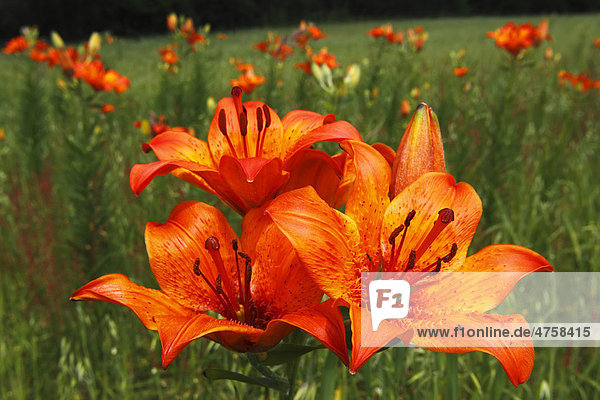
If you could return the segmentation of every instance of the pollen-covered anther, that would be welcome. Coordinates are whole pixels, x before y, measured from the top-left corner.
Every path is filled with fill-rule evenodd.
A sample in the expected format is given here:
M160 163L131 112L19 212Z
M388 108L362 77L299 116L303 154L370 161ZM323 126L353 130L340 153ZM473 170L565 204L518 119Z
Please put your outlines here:
M447 255L443 257L442 261L446 263L450 262L455 256L458 248L456 243L453 243L450 251Z
M438 218L442 223L447 224L453 221L454 221L454 213L452 209L448 208L445 208L438 211Z
M405 217L404 225L407 229L409 227L412 220L416 214L416 212L415 210L411 210L408 214L406 218Z
M218 240L215 236L211 236L205 240L205 249L210 250L218 250L220 249L220 245Z
M238 250L238 243L236 239L233 239L232 242L232 247L235 252L239 251Z
M218 119L218 123L219 129L224 136L227 136L227 125L226 114L224 108L219 111Z
M239 114L240 130L240 134L245 137L247 134L247 130L248 124L247 115L243 112Z
M195 275L199 276L202 274L199 267L200 263L200 259L198 258L196 258L193 266L193 270Z
M393 230L389 237L388 242L389 240L389 244L393 245L395 242L396 237L401 233L404 228L404 225L401 225L399 226Z
M269 108L267 105L263 105L262 107L264 116L265 118L265 129L269 127L271 124L271 117Z
M262 130L263 128L263 112L261 107L258 107L256 110L257 128L259 135Z

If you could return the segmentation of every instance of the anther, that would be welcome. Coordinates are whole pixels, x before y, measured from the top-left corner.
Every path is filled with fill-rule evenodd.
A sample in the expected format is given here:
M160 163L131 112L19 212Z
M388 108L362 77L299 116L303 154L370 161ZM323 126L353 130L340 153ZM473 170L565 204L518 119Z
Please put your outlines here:
M264 105L262 106L265 119L265 129L269 127L271 124L271 117L269 107L266 105Z
M221 132L224 136L227 136L227 127L226 114L224 109L219 110L218 122L219 128Z
M195 274L195 275L200 276L201 274L201 272L199 267L200 263L200 259L198 258L196 258L196 259L193 266L193 270Z
M243 112L239 114L240 127L240 131L241 135L245 137L247 134L247 123L248 125L247 115Z
M235 252L239 251L238 250L238 243L236 239L233 239L232 242L232 247Z
M366 252L367 259L368 257L369 262L372 262L372 257L367 253Z
M416 212L415 210L411 210L408 214L404 222L404 226L407 228L409 227L412 220L416 214Z
M394 229L394 230L390 235L388 240L391 245L393 245L395 242L396 237L401 233L404 228L404 225L401 225Z
M263 113L261 108L259 106L256 110L257 126L258 134L259 132L259 135L263 128Z
M450 253L443 257L442 261L446 263L450 262L453 259L457 252L457 244L455 243L453 243L451 247Z
M438 213L439 217L438 217L442 223L447 224L453 221L454 221L454 213L452 209L448 208L443 208L445 209L441 209Z
M236 86L232 88L232 92L231 92L233 97L240 97L242 94L242 89L240 87Z
M205 240L205 249L210 250L218 250L220 249L220 245L218 240L215 236L211 236Z
M440 272L442 264L442 260L441 258L437 258L436 264L436 268L434 269L433 274L436 274Z

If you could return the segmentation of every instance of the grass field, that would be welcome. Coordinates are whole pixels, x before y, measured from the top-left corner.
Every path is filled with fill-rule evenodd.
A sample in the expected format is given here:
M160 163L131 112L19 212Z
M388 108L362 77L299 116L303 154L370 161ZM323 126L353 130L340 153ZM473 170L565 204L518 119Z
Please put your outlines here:
M146 255L143 232L146 221L165 221L172 208L183 199L200 199L221 208L238 230L241 218L221 205L218 200L171 176L157 178L138 198L129 189L129 170L134 163L155 161L152 155L141 152L141 143L150 139L132 124L153 112L164 115L174 125L193 127L197 136L204 139L213 114L206 102L230 95L229 80L240 74L229 62L230 56L255 64L256 72L268 80L246 99L263 100L282 116L295 108L331 113L354 124L368 143L383 142L395 149L408 122L399 112L401 99L408 99L413 109L421 100L433 107L440 120L448 170L459 181L469 182L482 197L484 214L470 252L492 243L515 243L532 249L545 256L557 271L600 271L600 157L600 89L582 92L558 83L558 71L585 72L600 81L600 51L592 43L600 34L600 15L547 16L553 39L516 62L484 35L509 21L539 23L541 16L390 21L398 29L422 25L430 35L421 52L401 52L364 34L367 30L388 21L366 21L318 25L329 37L314 43L315 50L325 45L344 67L354 62L361 66L361 82L344 97L329 95L289 60L278 64L250 46L266 38L266 29L231 31L224 42L211 33L208 47L183 58L178 75L162 71L157 50L173 40L170 36L117 39L112 45L102 44L103 61L132 81L128 91L103 95L117 110L106 115L87 109L72 92L60 88L61 73L23 57L0 55L0 127L6 134L0 142L0 375L0 399L213 399L278 397L279 393L230 381L209 381L202 372L211 367L257 375L243 355L232 353L205 339L190 344L167 370L161 369L159 335L147 330L129 310L108 303L69 303L71 293L89 280L111 272L124 273L139 283L156 288ZM438 354L420 349L393 348L375 355L356 375L350 375L336 357L322 349L302 357L297 374L297 399L434 399L600 399L600 353L594 348L545 348L536 350L536 362L529 381L515 389L495 358L482 353ZM460 79L452 73L458 62L472 70ZM279 27L273 31L289 34L295 27ZM551 60L544 57L546 47L554 49ZM466 49L461 61L450 54ZM416 87L420 92L418 99L410 96Z

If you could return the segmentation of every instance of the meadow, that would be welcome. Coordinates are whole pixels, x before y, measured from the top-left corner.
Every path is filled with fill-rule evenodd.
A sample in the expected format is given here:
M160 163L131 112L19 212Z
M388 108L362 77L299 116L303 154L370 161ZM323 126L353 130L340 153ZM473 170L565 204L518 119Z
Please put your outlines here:
M491 17L349 22L317 24L329 37L310 43L316 51L325 45L341 65L332 71L339 83L350 63L360 66L360 78L353 87L327 93L317 81L292 65L305 60L303 55L279 62L251 47L266 38L268 29L228 31L226 40L220 40L215 32L206 33L210 43L188 55L181 40L178 73L166 72L157 51L174 40L165 27L165 36L114 39L113 43L102 42L102 61L130 79L131 87L124 92L97 95L116 109L106 114L90 109L81 99L94 96L89 87L72 90L61 71L30 60L27 56L0 55L0 218L0 399L116 399L281 398L278 392L227 380L209 380L203 373L212 367L258 376L245 357L207 340L198 340L187 346L167 370L161 369L159 336L147 330L127 308L99 302L69 302L72 292L93 278L118 271L147 286L157 287L149 267L144 242L144 227L147 221L165 221L174 205L184 200L199 199L220 208L239 231L241 218L213 197L172 176L159 177L137 197L129 188L129 172L133 164L155 161L140 146L151 138L133 123L149 118L150 113L163 114L171 126L192 127L197 137L205 139L216 101L231 94L230 80L240 75L230 58L254 64L255 71L267 81L243 99L265 101L281 116L297 108L332 114L355 125L367 143L383 142L396 149L414 108L424 101L439 115L448 172L475 187L483 202L483 216L470 252L494 243L513 243L533 249L548 259L557 271L600 271L600 157L600 89L583 91L558 81L559 70L585 74L600 81L600 49L594 47L594 39L600 37L600 15ZM376 355L355 375L351 375L332 353L319 349L300 358L296 373L296 399L460 399L600 399L600 353L594 348L537 348L534 370L528 381L515 389L496 359L484 353L442 354L415 348L391 348ZM516 60L484 35L509 21L538 23L547 17L552 38ZM422 26L429 35L421 51L409 51L366 35L367 30L389 22L399 30ZM411 113L404 117L399 109L404 98L410 103ZM453 69L463 65L471 70L462 77L454 76ZM297 27L275 27L271 31L288 34ZM332 152L340 151L336 144L319 147ZM282 373L287 365L273 367Z

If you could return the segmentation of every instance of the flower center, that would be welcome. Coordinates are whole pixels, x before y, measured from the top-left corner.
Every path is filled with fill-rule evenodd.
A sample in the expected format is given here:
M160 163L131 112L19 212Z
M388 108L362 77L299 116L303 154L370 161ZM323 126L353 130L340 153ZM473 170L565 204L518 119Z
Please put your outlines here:
M407 259L399 262L399 257L406 239L408 229L412 220L416 214L415 210L411 210L408 214L403 224L394 229L390 235L388 240L392 248L388 265L392 268L398 265L402 271L407 272L415 269L421 272L431 272L436 273L440 272L442 266L442 262L449 263L457 253L458 247L456 243L452 243L449 253L443 256L437 257L436 261L428 265L417 268L418 261L441 233L454 219L454 211L449 208L445 208L438 211L438 217L427 235L416 248L411 250ZM396 240L401 233L403 233L397 249L396 246Z
M244 158L249 158L249 154L247 137L248 131L248 114L246 109L242 103L242 89L237 86L232 89L232 98L234 102L238 124L240 129L240 135L242 139L244 154ZM256 112L256 125L257 133L255 147L255 157L260 157L264 143L267 128L271 125L271 118L269 106L263 104L262 107L257 107ZM227 129L227 117L224 109L220 109L218 117L218 123L219 129L226 139L230 149L236 158L239 158Z
M193 270L196 275L201 277L217 299L221 306L221 314L228 319L255 326L256 312L250 290L250 285L252 274L251 258L246 254L238 250L238 244L236 239L232 240L232 248L235 254L238 289L237 294L230 276L226 271L220 251L220 244L218 240L215 236L210 236L205 243L205 248L209 253L215 264L218 272L214 284L207 277L200 268L200 259L196 258L193 266Z

